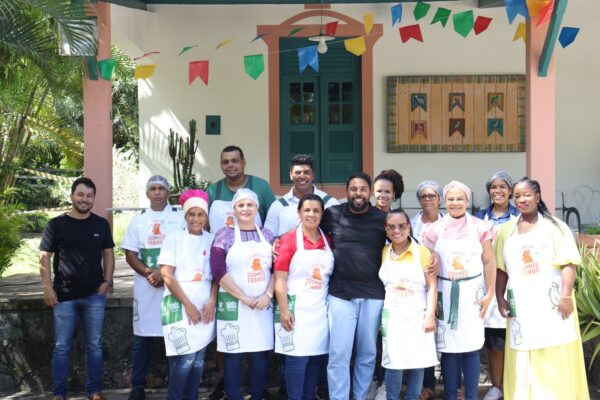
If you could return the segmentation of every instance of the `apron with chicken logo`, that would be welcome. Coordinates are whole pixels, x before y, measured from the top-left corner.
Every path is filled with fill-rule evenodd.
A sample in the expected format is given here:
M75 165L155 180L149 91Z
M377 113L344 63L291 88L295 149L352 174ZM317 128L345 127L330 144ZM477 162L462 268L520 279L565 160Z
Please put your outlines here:
M410 369L430 367L437 364L437 359L434 332L424 333L423 324L426 307L426 283L418 245L414 242L410 245L414 262L406 262L394 260L391 244L386 254L379 272L379 276L385 287L386 294L382 314L382 325L381 329L383 345L382 366L391 369Z
M478 350L482 347L484 340L484 320L479 317L480 311L480 305L476 304L484 295L485 291L482 256L483 249L473 221L471 215L466 214L467 227L469 231L469 236L458 239L447 239L443 237L446 226L451 217L446 215L439 227L435 251L439 254L441 263L438 281L438 324L436 334L436 345L439 352L446 353L462 353Z
M515 235L511 234L506 240L503 253L506 266L506 271L509 277L507 294L511 318L509 322L509 328L511 332L511 347L517 350L532 350L565 344L577 339L577 334L573 320L573 314L564 320L558 310L558 305L560 300L562 280L560 269L553 268L552 261L554 252L552 239L550 235L539 232L535 230L526 233Z
M217 308L217 350L226 353L236 353L264 351L273 349L273 310L271 306L264 310L253 310L220 287L218 295ZM253 240L242 242L239 226L235 225L235 236L234 243L229 250L226 257L227 272L239 288L247 295L251 297L257 297L265 293L271 277L272 253L271 245L266 241L257 225L256 230L260 239L260 243Z
M237 223L234 214L232 201L221 200L223 191L231 191L226 186L223 180L221 180L216 183L215 196L215 200L212 201L209 211L209 216L210 232L214 234L222 228L226 226L232 228ZM263 225L260 215L258 212L255 221L257 226L262 227ZM253 177L248 175L248 181L245 187L252 188L251 184Z
M296 239L297 249L291 261L287 281L288 306L295 319L294 328L290 333L281 326L279 319L279 307L275 307L275 352L295 356L310 356L328 353L329 339L329 332L327 310L328 281L333 270L334 261L333 254L324 235L321 230L321 235L325 244L325 250L305 250L302 229L302 224L296 230Z
M174 277L184 293L196 308L202 313L204 305L210 298L212 278L209 261L209 253L213 236L205 232L201 235L191 235L186 231L177 234L177 246ZM206 347L215 337L215 321L208 323L200 322L194 325L190 323L183 304L165 287L161 308L161 316L162 328L167 356L174 356L194 353Z

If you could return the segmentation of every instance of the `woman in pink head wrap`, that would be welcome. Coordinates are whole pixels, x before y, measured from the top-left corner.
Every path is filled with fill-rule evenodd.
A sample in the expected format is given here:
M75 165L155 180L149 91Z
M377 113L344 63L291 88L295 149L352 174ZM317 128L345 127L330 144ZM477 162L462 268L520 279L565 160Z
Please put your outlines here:
M466 211L472 191L463 182L452 181L444 187L443 192L447 215L428 226L423 235L423 244L440 256L440 271L438 281L438 324L436 334L436 343L438 351L442 353L441 364L446 399L456 399L461 366L464 375L465 393L465 400L476 400L480 366L479 351L484 343L484 319L489 305L495 294L495 279L496 269L494 253L492 245L493 233L492 223L473 217Z
M196 400L198 396L198 389L201 382L207 345L215 338L215 314L218 284L212 279L210 264L210 249L213 237L206 229L208 218L208 210L209 198L206 192L199 190L186 190L180 197L179 201L185 213L186 229L170 233L166 235L158 260L166 287L161 307L161 313L166 352L170 359L169 363L168 400L192 399Z

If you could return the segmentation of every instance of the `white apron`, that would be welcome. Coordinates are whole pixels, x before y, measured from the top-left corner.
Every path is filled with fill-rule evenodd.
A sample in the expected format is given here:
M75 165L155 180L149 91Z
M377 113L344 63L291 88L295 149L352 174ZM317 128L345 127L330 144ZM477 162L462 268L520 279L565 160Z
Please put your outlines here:
M209 300L211 288L212 278L210 269L209 258L211 241L203 238L206 234L198 236L191 235L186 232L177 238L183 243L177 248L183 251L177 253L174 277L183 291L193 304L202 312L204 304ZM215 337L215 322L207 323L201 322L195 325L190 323L184 307L165 287L161 308L162 327L167 357L194 353L206 347Z
M253 310L220 287L218 296L217 309L217 350L226 353L236 353L264 351L273 349L273 310L271 306L264 310ZM255 297L262 295L266 290L271 276L272 254L271 246L265 239L257 225L256 229L261 241L257 243L253 240L242 242L239 226L235 224L235 237L234 242L226 257L227 272L239 288L248 296Z
M295 318L294 329L290 332L286 331L280 324L279 306L275 306L275 352L295 356L308 356L319 355L328 353L329 347L329 332L327 310L327 299L329 278L333 270L334 258L326 238L321 230L321 235L325 243L325 250L305 250L301 224L296 230L296 239L297 249L291 260L287 282L288 307Z
M209 211L209 216L210 232L214 234L225 226L233 228L236 223L235 215L234 214L232 201L220 200L222 190L230 191L222 180L216 183L215 196L215 200L211 203ZM258 212L255 221L257 226L262 227L263 223ZM252 176L247 179L252 179Z
M439 226L438 235L435 251L439 254L441 262L438 284L438 325L436 333L436 344L438 352L447 353L463 353L481 349L484 342L484 320L479 317L480 307L476 302L484 296L485 290L483 275L482 246L471 216L467 212L466 217L469 232L469 236L459 239L447 239L443 237L446 225L451 217L447 215Z
M423 326L427 300L426 283L417 242L412 242L411 246L414 263L406 263L392 260L392 246L390 245L378 275L384 284L386 293L382 315L381 331L382 335L382 366L389 369L412 369L429 367L438 364L435 343L434 332L424 333Z
M509 326L511 330L511 348L518 350L532 350L551 347L568 343L578 338L572 315L564 321L558 310L558 304L560 300L562 280L560 270L553 267L552 262L554 252L551 236L537 231L535 227L531 232L509 236L505 242L503 254L509 278L507 294L511 315Z
M138 252L138 256L143 263L153 270L158 268L157 262L165 235L183 228L183 218L181 213L173 211L171 206L167 205L164 211L159 213L149 210L138 216L141 220L137 234L139 243L143 243ZM133 305L133 326L134 334L140 336L162 336L163 332L160 317L160 310L164 287L156 288L149 284L146 278L134 272Z

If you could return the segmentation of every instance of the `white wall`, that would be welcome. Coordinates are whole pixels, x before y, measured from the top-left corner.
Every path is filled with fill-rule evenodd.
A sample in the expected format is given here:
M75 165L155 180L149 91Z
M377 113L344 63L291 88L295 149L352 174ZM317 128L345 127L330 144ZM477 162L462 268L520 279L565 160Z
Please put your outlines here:
M229 144L238 144L246 153L248 173L268 177L268 102L267 71L255 82L243 72L243 55L266 53L266 45L260 40L250 44L259 24L277 24L304 10L302 5L236 6L153 6L150 12L112 6L113 41L132 56L159 49L162 53L146 60L158 64L155 75L150 80L140 81L141 182L152 173L171 175L170 160L166 151L166 136L170 127L185 134L190 118L197 119L200 148L195 167L203 179L219 179L221 175L218 163L220 149ZM522 41L512 42L518 20L509 26L504 8L476 9L476 0L456 2L435 2L421 27L425 42L401 43L397 27L391 28L390 4L333 5L332 9L360 20L368 12L375 12L375 22L384 24L384 34L374 48L374 148L375 172L391 166L402 173L409 191L422 179L435 179L443 183L453 179L461 179L479 193L483 192L485 179L495 171L504 168L517 179L525 174L525 153L474 153L394 154L386 152L386 77L392 75L467 74L504 74L525 72L525 46ZM600 27L595 23L600 17L600 2L596 0L580 0L569 3L564 25L582 27L579 37L570 48L556 48L557 77L557 189L568 190L583 184L600 189L600 126L593 117L600 108L600 64ZM459 11L473 8L476 14L494 18L489 29L478 37L472 33L465 39L454 32L450 20L446 27L429 24L437 5ZM188 87L188 61L210 59L210 74L208 87L198 80ZM211 114L222 115L221 136L204 136L204 117ZM405 4L402 25L413 23L412 4ZM183 46L196 44L200 46L179 57L177 55ZM224 39L235 40L218 51L213 48Z

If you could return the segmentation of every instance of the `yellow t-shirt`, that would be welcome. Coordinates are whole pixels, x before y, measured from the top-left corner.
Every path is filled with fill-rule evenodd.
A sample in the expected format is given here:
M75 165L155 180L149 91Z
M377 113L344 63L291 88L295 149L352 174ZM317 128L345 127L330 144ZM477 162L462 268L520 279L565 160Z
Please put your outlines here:
M411 263L415 261L413 255L415 251L419 251L422 267L425 271L431 263L431 254L429 250L425 246L412 241L408 249L399 255L392 255L392 260L404 263ZM382 263L386 260L391 244L386 244L383 249L382 256Z

